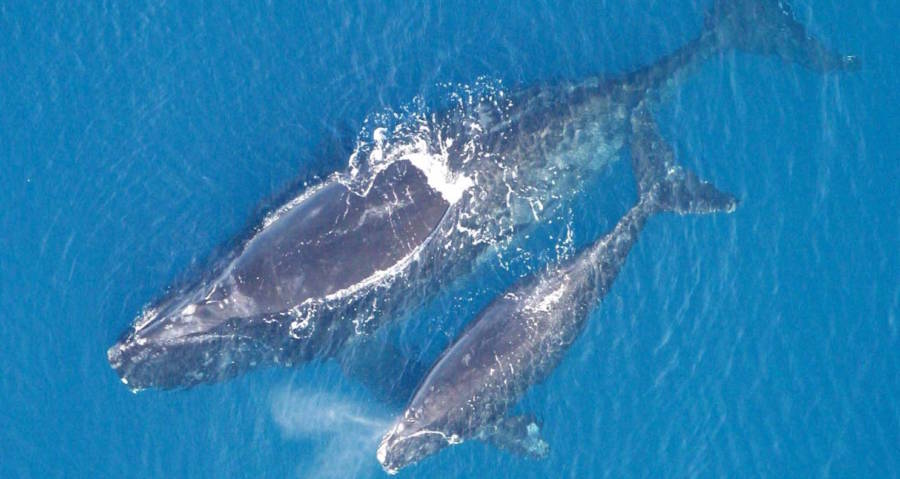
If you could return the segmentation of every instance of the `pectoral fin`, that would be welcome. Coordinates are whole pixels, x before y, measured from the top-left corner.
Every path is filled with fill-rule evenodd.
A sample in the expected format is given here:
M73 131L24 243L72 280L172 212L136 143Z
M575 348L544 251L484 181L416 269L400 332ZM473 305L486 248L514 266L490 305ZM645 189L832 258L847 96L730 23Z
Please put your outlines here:
M540 424L533 415L520 415L518 416L508 416L495 423L485 427L479 434L478 438L501 449L514 454L534 459L544 459L549 453L549 445L540 435Z

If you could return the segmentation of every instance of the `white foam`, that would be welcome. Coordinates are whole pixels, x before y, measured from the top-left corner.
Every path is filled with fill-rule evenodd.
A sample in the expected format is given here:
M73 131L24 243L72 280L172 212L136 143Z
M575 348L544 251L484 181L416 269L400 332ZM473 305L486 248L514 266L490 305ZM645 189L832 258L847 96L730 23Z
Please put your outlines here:
M278 208L273 212L269 213L263 220L260 231L266 229L295 207L299 205L315 194L336 179L336 175L333 175L326 180L316 184L308 186L302 193L292 199L286 204Z
M565 292L568 289L569 285L568 277L564 277L557 287L544 296L537 304L532 306L531 309L537 311L541 311L549 313L555 309L558 302L562 299Z
M453 145L453 139L439 140L437 146L439 152L433 152L424 138L428 136L428 127L422 125L419 130L411 136L401 134L392 141L387 138L387 129L382 127L376 128L371 135L374 142L371 150L361 159L359 150L354 152L350 161L350 177L357 177L364 172L360 160L365 161L369 181L395 161L408 161L424 175L429 186L452 205L459 201L465 191L475 184L472 179L460 173L454 173L448 166L449 154L447 150Z
M411 150L400 158L408 161L423 173L429 186L441 195L451 205L459 201L465 191L474 184L471 178L461 174L453 174L447 166L447 159L445 155L428 154L427 143L419 139Z

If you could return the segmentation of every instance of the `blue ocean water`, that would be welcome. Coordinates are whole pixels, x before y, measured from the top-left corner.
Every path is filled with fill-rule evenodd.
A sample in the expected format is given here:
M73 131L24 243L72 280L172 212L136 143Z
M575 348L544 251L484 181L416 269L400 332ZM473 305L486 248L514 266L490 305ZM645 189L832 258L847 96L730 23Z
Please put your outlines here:
M255 222L274 198L301 182L346 167L346 132L355 133L370 114L431 97L437 84L471 85L484 78L511 86L618 73L652 61L682 45L699 31L707 1L550 2L523 0L512 2L156 2L7 2L0 4L0 391L0 477L384 477L373 455L379 436L394 413L328 361L290 370L262 370L228 382L181 391L129 393L109 367L105 351L146 304ZM900 3L871 1L794 1L795 15L832 48L862 57L862 71L822 76L771 58L724 54L669 89L656 116L681 160L742 199L739 210L729 216L652 218L612 290L566 359L546 382L532 389L521 407L540 416L552 454L543 462L518 458L473 440L400 472L405 477L534 477L761 476L884 477L900 475L900 214L900 142L897 138L900 52L896 47ZM429 335L427 348L438 349L494 295L546 257L536 254L508 268L489 268L443 295L398 328ZM574 200L580 245L609 228L630 204L630 184L586 192ZM608 175L628 183L627 167L618 165ZM554 244L547 231L534 250Z

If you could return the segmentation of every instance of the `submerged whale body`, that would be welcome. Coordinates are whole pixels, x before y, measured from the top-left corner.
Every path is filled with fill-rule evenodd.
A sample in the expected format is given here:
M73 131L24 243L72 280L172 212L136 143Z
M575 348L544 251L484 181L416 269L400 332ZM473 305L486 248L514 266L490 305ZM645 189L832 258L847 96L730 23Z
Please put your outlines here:
M592 78L582 82L533 87L507 93L499 90L438 113L416 116L398 124L376 127L350 158L349 170L335 173L266 217L254 234L214 269L211 279L173 293L146 309L107 352L110 364L130 389L175 388L222 380L263 365L291 365L335 355L388 320L404 317L435 295L444 284L471 271L483 255L548 217L562 198L580 189L583 179L620 157L631 128L628 120L637 104L654 99L663 83L727 48L778 57L820 72L858 68L856 57L837 55L816 42L775 0L716 0L698 37L655 63L615 79Z
M486 439L513 451L540 457L547 454L549 447L538 435L538 426L533 420L520 428L521 419L506 416L507 410L518 401L529 387L547 377L583 330L590 310L609 290L648 218L658 212L670 211L682 214L733 211L736 205L734 198L717 190L674 163L672 152L660 137L647 112L640 109L633 114L631 149L634 175L638 181L639 200L620 220L613 230L572 259L519 282L491 303L440 357L416 391L407 408L384 437L377 451L377 458L387 472L392 473L448 446L473 438Z

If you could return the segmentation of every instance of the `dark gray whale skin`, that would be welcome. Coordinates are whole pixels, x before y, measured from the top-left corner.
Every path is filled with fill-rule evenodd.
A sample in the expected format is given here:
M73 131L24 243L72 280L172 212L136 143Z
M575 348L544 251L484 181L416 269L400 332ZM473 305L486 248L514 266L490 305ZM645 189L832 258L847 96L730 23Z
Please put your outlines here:
M409 254L430 236L450 204L429 187L420 171L404 161L392 164L377 176L366 195L357 195L337 181L327 181L308 192L298 201L248 240L215 280L171 297L147 311L108 353L110 361L130 388L141 389L148 387L171 388L221 380L265 362L290 364L328 355L343 342L350 333L341 329L317 328L302 340L290 327L297 318L290 310L310 299L321 298L359 283L377 271L387 269Z
M443 285L470 272L482 254L547 217L561 198L582 187L582 179L620 157L629 131L628 117L639 102L655 99L663 84L725 48L776 56L819 72L858 68L857 58L833 54L815 40L776 1L716 0L699 35L682 48L648 66L621 77L525 88L507 95L509 107L500 111L489 101L476 107L477 128L469 128L444 114L430 120L429 152L444 154L453 172L472 181L459 198L447 198L411 160L403 158L372 174L366 189L353 188L338 172L280 208L203 281L190 288L179 289L144 310L107 353L110 364L130 389L183 387L220 381L260 366L291 365L335 355L353 340L365 337L386 321L403 318L438 292ZM467 146L475 145L484 154L476 161L465 162ZM457 139L449 146L441 140L449 136Z
M583 330L590 312L611 287L648 218L656 212L671 211L683 214L734 210L737 201L674 164L672 151L662 140L646 111L635 111L631 143L633 169L638 182L639 200L620 220L613 230L575 257L522 280L492 302L440 357L416 391L406 410L383 439L378 449L377 458L387 472L392 473L445 447L476 437L499 433L506 434L507 412L532 385L543 380L558 364L567 350ZM533 448L536 456L546 454L548 447L538 438L535 425L533 430L520 429L522 450ZM499 422L505 426L491 427Z

